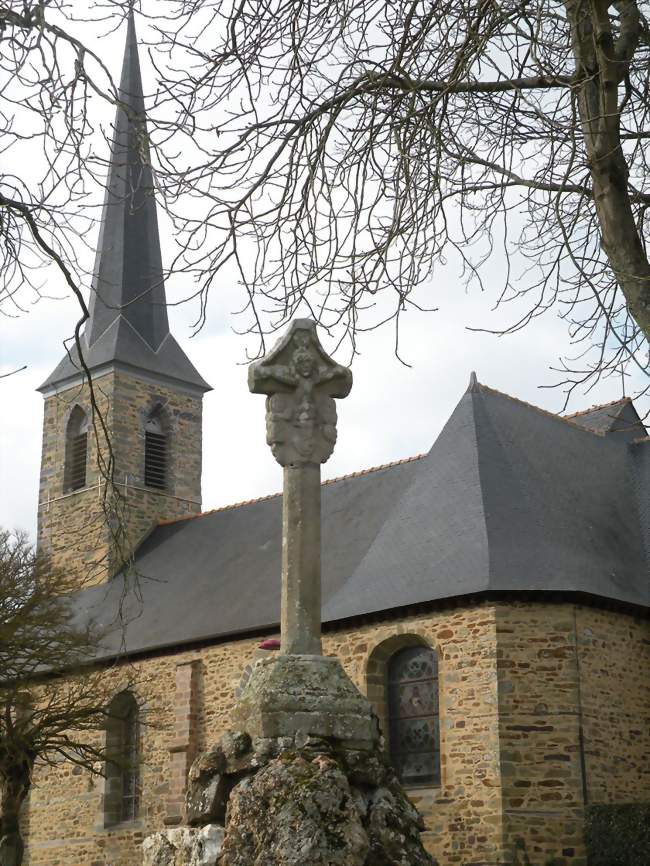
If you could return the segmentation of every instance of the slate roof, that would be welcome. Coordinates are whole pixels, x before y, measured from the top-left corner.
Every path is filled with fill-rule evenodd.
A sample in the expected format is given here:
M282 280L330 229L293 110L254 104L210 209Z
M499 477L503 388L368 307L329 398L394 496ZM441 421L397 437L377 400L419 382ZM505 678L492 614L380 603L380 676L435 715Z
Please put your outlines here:
M112 365L141 370L153 376L185 384L199 391L211 390L209 386L199 374L169 331L153 177L149 156L144 101L134 20L132 9L129 18L119 93L121 103L116 112L110 162L89 305L90 318L86 323L82 341L83 356L91 372ZM76 348L72 348L38 390L46 392L56 386L67 385L83 373Z
M619 400L566 416L575 423L598 433L605 434L615 433L618 438L625 438L628 442L646 435L645 428L630 398L626 397Z
M624 438L592 432L584 424L547 413L473 381L427 455L333 481L323 486L323 621L328 622L452 598L490 593L569 592L645 607L650 606L650 561L647 548L649 440L632 445ZM131 593L126 612L126 650L137 652L202 640L274 629L279 619L281 536L281 497L274 496L159 525L138 548L135 559L141 602ZM121 575L106 586L89 589L78 598L81 608L105 624L111 622L125 586ZM104 651L110 655L118 649L108 641Z

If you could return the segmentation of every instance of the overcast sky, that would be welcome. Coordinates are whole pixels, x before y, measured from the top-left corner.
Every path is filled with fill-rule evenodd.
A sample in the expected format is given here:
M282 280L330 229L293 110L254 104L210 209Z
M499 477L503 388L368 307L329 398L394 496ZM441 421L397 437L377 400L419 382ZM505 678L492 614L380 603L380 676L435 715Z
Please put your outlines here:
M408 314L404 321L402 342L405 359L413 366L405 368L393 355L393 334L388 328L361 337L361 354L353 363L354 385L350 396L339 403L339 439L333 456L324 468L324 477L333 477L406 457L428 450L466 388L471 370L476 370L481 382L555 412L562 408L562 392L539 388L558 381L558 374L550 370L562 350L569 350L565 325L551 314L536 320L523 332L502 338L466 331L465 325L504 322L504 316L489 312L495 298L473 292L466 296L454 273L440 274L429 288L440 312ZM247 340L232 333L235 287L227 286L213 306L206 327L197 337L189 340L191 312L183 307L170 309L171 328L196 367L215 389L204 397L203 508L207 509L280 490L282 473L265 443L264 399L247 392L245 363ZM62 339L69 335L77 307L69 300L42 300L17 319L0 319L1 362L4 371L26 363L27 370L0 381L2 397L2 428L0 432L0 525L26 528L33 534L35 527L42 426L42 397L35 390L63 356ZM573 410L617 398L621 392L613 380L572 403Z
M476 370L480 382L552 411L560 411L565 400L562 391L542 388L558 382L561 376L551 370L560 356L574 354L568 341L566 324L552 311L533 321L522 333L504 337L469 332L465 326L498 328L517 318L515 309L493 312L504 263L494 258L482 274L488 290L465 293L454 258L421 290L420 299L440 309L433 314L410 312L403 316L401 346L407 368L393 354L394 335L390 326L360 337L361 354L353 361L354 385L349 398L339 402L339 439L333 456L324 468L324 477L332 477L404 458L428 450L465 390L472 370ZM171 329L201 374L214 388L204 400L203 461L203 508L207 509L278 491L281 487L281 471L265 443L264 398L249 394L246 383L246 350L254 345L233 332L238 323L232 312L242 306L242 295L234 277L224 273L213 293L206 326L195 338L189 339L196 309L185 306L170 308ZM0 363L3 373L26 364L28 369L0 381L1 406L0 453L0 525L35 531L42 428L42 396L35 391L63 356L63 339L70 336L79 311L56 273L47 274L47 297L34 304L28 295L21 297L25 312L0 317ZM576 395L569 406L573 411L620 397L621 383L611 380L600 383L591 393ZM173 280L168 286L169 301L186 294L186 287ZM171 240L163 220L163 260L171 260ZM642 383L629 380L628 393ZM335 358L347 364L344 352Z

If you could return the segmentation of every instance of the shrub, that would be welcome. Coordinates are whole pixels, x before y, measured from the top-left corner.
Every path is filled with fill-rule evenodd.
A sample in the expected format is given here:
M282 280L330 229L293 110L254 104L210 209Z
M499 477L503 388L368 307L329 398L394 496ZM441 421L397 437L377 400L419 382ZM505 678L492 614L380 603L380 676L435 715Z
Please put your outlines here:
M586 807L585 834L589 866L647 866L650 862L650 803L638 804L608 805L593 805Z

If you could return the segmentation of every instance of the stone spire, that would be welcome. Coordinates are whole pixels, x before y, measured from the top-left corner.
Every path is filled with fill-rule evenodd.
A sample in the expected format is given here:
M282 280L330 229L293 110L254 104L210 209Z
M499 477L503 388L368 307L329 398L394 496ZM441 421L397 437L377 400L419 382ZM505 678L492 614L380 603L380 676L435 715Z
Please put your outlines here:
M86 324L82 343L86 362L90 370L116 364L134 370L140 369L205 390L210 389L171 335L169 329L153 179L149 151L143 92L134 17L132 8L129 17L112 143L109 168L89 304L90 317ZM75 350L59 364L39 390L47 391L54 387L67 386L68 380L79 377L82 370Z

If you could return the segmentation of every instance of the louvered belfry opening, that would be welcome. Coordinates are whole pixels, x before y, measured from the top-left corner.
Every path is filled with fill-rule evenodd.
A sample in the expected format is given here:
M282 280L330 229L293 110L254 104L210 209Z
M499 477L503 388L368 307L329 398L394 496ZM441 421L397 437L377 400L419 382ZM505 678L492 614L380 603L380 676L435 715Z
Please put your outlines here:
M145 486L160 489L166 489L167 483L168 443L166 434L159 418L155 415L149 418L145 426L145 457L144 478Z
M87 456L87 435L88 423L87 416L81 408L76 405L70 416L66 433L66 449L64 473L64 483L65 491L69 492L83 488L86 484Z

